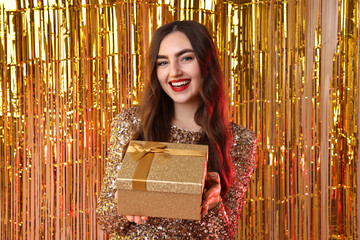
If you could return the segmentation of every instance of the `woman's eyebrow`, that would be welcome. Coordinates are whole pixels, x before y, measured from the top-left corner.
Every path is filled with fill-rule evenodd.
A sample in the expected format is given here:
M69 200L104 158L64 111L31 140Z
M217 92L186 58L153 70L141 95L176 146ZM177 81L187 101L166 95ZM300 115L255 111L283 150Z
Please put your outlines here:
M192 49L184 49L180 51L175 54L176 57L178 57L185 53L190 52L192 52L193 54L194 50ZM167 59L168 57L164 55L159 55L158 54L157 59Z
M194 52L193 49L184 49L175 54L176 57L178 57L185 53L190 52L194 53L192 52Z

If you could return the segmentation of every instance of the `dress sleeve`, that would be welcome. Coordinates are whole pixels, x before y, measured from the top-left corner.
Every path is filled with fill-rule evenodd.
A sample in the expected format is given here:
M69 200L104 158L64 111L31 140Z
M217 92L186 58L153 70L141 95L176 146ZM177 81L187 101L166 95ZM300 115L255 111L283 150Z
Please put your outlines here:
M98 198L98 203L96 211L96 217L101 229L108 233L117 232L121 232L122 229L126 228L129 223L124 216L117 214L117 204L115 196L116 192L116 176L117 176L121 166L124 149L128 144L132 136L136 130L136 127L138 122L132 113L131 109L127 109L115 117L111 124L110 137L110 144L108 152L108 158L105 167L105 171L100 194Z
M231 151L231 155L235 170L235 176L234 181L229 191L218 206L209 212L208 216L204 216L210 223L217 219L219 227L221 230L222 239L233 239L235 235L238 221L241 210L246 194L249 183L254 170L255 162L255 156L257 143L257 139L254 133L246 128L240 127L234 124L232 125L233 137L233 145Z

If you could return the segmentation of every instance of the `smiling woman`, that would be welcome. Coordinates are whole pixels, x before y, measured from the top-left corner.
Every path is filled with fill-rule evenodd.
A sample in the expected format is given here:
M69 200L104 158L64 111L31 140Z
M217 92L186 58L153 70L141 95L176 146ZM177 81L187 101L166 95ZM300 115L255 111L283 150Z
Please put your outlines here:
M155 33L149 49L149 63L150 77L144 88L144 97L141 108L137 107L126 109L116 117L112 123L111 130L109 160L107 164L97 211L97 216L100 226L108 232L113 233L112 237L148 238L191 239L228 239L234 237L238 219L254 166L254 157L257 141L254 133L247 129L227 121L224 88L224 82L214 44L208 31L203 25L192 21L175 21L160 27ZM117 213L115 196L116 190L115 179L120 168L124 151L131 139L179 143L204 144L209 146L206 186L202 201L202 220L167 219L142 216L122 216Z

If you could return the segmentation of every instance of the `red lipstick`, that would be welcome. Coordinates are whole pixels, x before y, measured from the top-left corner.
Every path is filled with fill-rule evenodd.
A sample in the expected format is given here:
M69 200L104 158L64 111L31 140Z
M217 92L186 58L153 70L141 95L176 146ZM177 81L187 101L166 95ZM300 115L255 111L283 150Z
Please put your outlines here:
M178 80L173 80L169 81L169 84L172 89L172 90L177 92L185 90L190 85L191 79L176 79Z

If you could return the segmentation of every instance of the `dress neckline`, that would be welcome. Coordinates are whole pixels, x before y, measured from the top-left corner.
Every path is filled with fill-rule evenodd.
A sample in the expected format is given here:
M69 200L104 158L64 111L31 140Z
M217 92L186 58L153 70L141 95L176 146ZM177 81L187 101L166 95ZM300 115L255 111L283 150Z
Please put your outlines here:
M181 127L175 126L177 125L172 125L171 128L178 130L180 130L184 132L188 132L194 134L201 134L203 133L203 129L201 127L200 130L196 131L197 130L189 130Z

